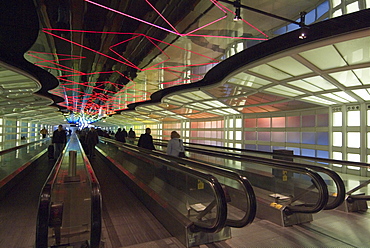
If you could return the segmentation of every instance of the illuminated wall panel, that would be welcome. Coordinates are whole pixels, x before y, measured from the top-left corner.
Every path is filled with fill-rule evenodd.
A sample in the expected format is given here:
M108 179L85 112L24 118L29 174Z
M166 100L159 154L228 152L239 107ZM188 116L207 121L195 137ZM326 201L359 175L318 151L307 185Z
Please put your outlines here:
M327 132L318 132L316 133L317 137L317 144L320 145L324 145L328 146L329 144L329 133Z
M317 150L316 155L316 157L321 158L328 158L326 159L330 158L330 156L329 151L327 151Z
M245 149L253 150L257 150L257 146L253 144L246 144L245 147Z
M360 111L350 111L346 114L348 114L348 118L347 123L348 126L360 126Z
M338 127L342 126L342 112L334 112L333 115L333 125L334 127Z
M257 120L256 118L250 119L248 118L244 120L244 127L247 128L256 128L257 126Z
M312 149L302 149L301 151L301 155L304 156L306 156L315 157L316 153L316 151Z
M257 132L245 132L245 140L256 140L257 138Z
M244 120L245 128L244 138L245 146L252 148L255 144L257 150L269 151L275 149L284 149L293 150L295 154L302 154L302 149L306 149L305 153L315 157L316 153L316 149L307 149L307 146L320 146L320 151L321 157L328 157L330 141L329 137L329 127L330 121L328 109L322 107L322 109L307 111L300 111L290 112L291 116L286 116L286 113L281 113L281 116L277 116L276 112L270 117L266 115L260 118L253 116L253 118L249 117ZM271 145L268 149L266 142L267 142ZM326 145L327 150L324 149Z
M333 152L332 154L332 158L336 160L343 160L343 157L341 152ZM338 168L342 167L342 164L333 164L334 167L340 167Z
M286 118L284 117L273 117L271 121L272 123L272 128L284 128L285 126Z
M223 130L224 124L224 120L214 120L210 121L194 121L190 122L190 131L189 142L193 143L213 145L224 146L225 131ZM230 134L233 135L235 134ZM229 138L230 140L230 135Z
M237 128L241 128L242 126L242 119L238 118L236 118L235 121L235 127Z
M233 131L229 131L228 135L228 139L231 140L235 139L234 138L234 132Z
M286 136L285 132L271 132L271 141L274 142L286 142Z
M163 129L170 129L179 130L181 127L181 123L179 122L175 122L177 123L163 123Z
M170 137L172 131L168 130L163 130L163 136L169 136Z
M272 152L271 146L267 145L258 145L257 148L257 150L261 151Z
M314 115L305 115L307 116L302 116L302 127L315 127L316 123L315 122L316 116Z
M198 122L191 122L190 126L191 126L192 129L197 128L198 128Z
M333 132L333 146L341 147L342 145L342 132Z
M270 132L258 132L258 140L261 141L271 141L271 136Z
M300 139L301 133L299 132L287 132L287 142L292 143L300 143Z
M329 114L320 114L318 115L317 116L317 126L320 127L328 127L329 125Z
M348 153L347 156L347 160L350 161L357 162L361 162L360 154ZM352 165L351 169L356 169L356 170L360 168L358 167L353 167Z
M315 144L316 142L316 134L313 132L302 132L302 143L305 144Z
M235 140L239 141L242 140L242 131L235 131Z
M301 127L301 121L300 116L291 116L287 117L287 127Z
M361 143L360 145L361 137L360 132L348 132L347 135L347 146L350 148L360 148Z
M257 121L257 127L260 128L270 128L271 126L271 118L258 118Z

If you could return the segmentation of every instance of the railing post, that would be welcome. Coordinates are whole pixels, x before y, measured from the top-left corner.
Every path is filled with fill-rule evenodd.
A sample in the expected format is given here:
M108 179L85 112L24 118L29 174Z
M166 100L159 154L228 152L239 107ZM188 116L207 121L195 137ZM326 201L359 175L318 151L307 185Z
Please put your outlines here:
M80 180L80 175L76 175L77 167L77 151L73 150L70 150L69 153L69 162L68 175L64 177L64 182L79 182Z

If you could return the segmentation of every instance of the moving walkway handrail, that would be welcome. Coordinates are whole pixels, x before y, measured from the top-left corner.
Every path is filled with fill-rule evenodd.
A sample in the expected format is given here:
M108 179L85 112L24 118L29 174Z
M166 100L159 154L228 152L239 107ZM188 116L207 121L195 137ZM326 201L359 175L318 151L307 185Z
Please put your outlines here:
M248 205L247 210L244 215L240 220L233 220L227 219L226 226L235 227L240 228L252 223L256 215L257 207L257 203L255 194L252 186L247 178L231 170L210 165L197 161L189 160L167 155L157 151L152 151L152 153L170 160L190 166L193 168L198 168L198 169L207 171L207 172L219 175L223 177L230 178L236 181L241 185L246 197L247 205Z
M226 219L226 226L235 227L240 228L252 223L256 215L257 206L255 194L253 188L248 179L244 176L242 176L235 172L231 170L214 166L208 165L204 163L198 161L188 160L184 160L178 157L170 156L158 151L149 151L138 148L144 152L150 152L159 156L178 163L189 165L194 168L197 168L201 170L205 170L211 173L217 174L223 177L230 178L236 181L240 184L243 191L244 191L247 204L248 205L247 210L244 215L240 220L236 220Z
M153 162L163 164L169 167L171 167L183 172L183 173L192 175L205 181L208 181L210 186L212 187L214 191L217 204L216 206L217 210L217 214L213 225L209 227L201 224L202 223L193 223L191 230L194 232L202 232L213 233L218 232L224 228L226 222L227 216L227 204L224 192L222 187L219 181L213 175L207 174L192 168L179 165L179 164L165 159L161 157L149 150L144 149L140 149L137 147L124 145L120 142L115 141L111 139L100 137L100 140L111 143L116 146L120 148L120 150L127 153L131 155L142 159L144 157L146 161L149 160ZM169 204L165 207L172 211L177 211Z
M226 157L230 158L230 156L234 159L238 157L246 161L251 161L252 159L255 161L263 161L268 162L273 161L275 164L280 163L280 164L303 168L309 168L312 170L326 174L331 178L332 178L335 184L337 189L337 193L335 198L325 206L324 210L330 210L335 208L339 206L344 202L346 193L345 185L343 181L339 175L334 171L328 168L322 167L317 165L313 165L303 164L295 162L285 160L281 161L276 159L272 159L253 156L249 155L230 153L228 152L212 151L205 149L199 148L189 148L188 150L190 151L194 149L199 152L199 149L203 152L209 152L213 155L217 154L218 156L222 156L226 155Z
M87 156L85 153L81 143L78 141L81 153L85 166L88 175L87 177L90 183L91 187L91 221L90 244L90 248L99 248L101 243L102 223L102 199L99 181L98 180Z
M278 157L304 159L313 161L318 162L322 162L336 164L340 164L353 166L364 167L369 167L370 165L369 163L339 160L326 158L322 158L307 156L300 155L280 154L279 152ZM234 151L251 153L267 155L273 156L277 155L276 153L264 151L246 149L236 148L227 147L221 146L217 146L202 144L192 143L188 142L184 142L184 144L192 145L197 146L201 146L208 147L213 149L217 149L234 150ZM155 139L155 141L159 141L161 142L166 141L168 140Z
M309 168L315 171L323 173L328 175L334 182L337 188L337 192L336 196L333 201L329 202L324 209L329 210L334 209L339 206L344 202L346 196L346 192L345 185L343 181L339 175L334 171L329 168L323 167L317 165L307 164L303 164L286 160L285 160L280 163L285 164L291 164L289 165L305 168ZM237 156L244 159L248 159L249 162L251 159L255 159L263 161L271 161L271 159L249 155L230 153L232 152L221 151L198 148L187 147L186 150L189 151L194 151L199 153L200 151L204 154L205 152L209 152L213 155L221 156L229 158L231 155L233 160ZM243 150L241 149L231 148L231 150ZM273 153L272 153L269 155L278 155ZM275 163L278 160L274 159ZM281 155L279 152L279 158ZM228 149L223 147L221 148ZM209 145L203 145L208 146ZM156 144L159 145L161 144ZM216 147L219 148L221 147Z
M263 160L259 157L254 157L250 156L248 159L244 158L240 158L236 159L248 162L253 162L263 164L272 167L276 167L283 170L288 170L295 171L302 174L305 174L311 178L316 188L318 189L319 195L318 201L315 204L308 207L307 206L292 206L290 205L286 206L284 210L291 213L316 213L322 210L326 207L328 203L329 197L328 189L326 184L322 177L316 172L311 169L302 167L298 167L284 163L290 161L285 161L283 163L279 161L268 159ZM216 151L209 151L211 150L196 148L202 150L202 154L205 154L227 158L231 158L236 154L230 153L226 153L223 155Z
M325 208L327 204L329 199L329 195L326 183L320 175L316 172L308 168L297 167L285 164L280 162L276 162L271 160L261 160L257 157L255 158L248 158L248 160L242 158L241 160L248 162L253 162L266 165L271 167L275 167L284 170L296 171L294 172L305 174L311 178L313 183L318 190L319 194L318 201L313 205L308 207L304 206L292 206L290 205L286 206L285 211L292 213L316 213L320 211ZM219 154L208 151L208 154L215 155L219 155ZM224 157L230 158L228 155Z
M30 145L35 143L44 142L44 139L40 140L34 141L27 143L17 146L10 148L0 151L0 156L5 154L19 149Z
M40 196L37 219L36 234L36 239L35 243L37 248L44 248L48 247L48 235L49 219L51 199L51 193L59 171L62 164L62 162L66 149L64 149L61 154L57 160L42 189Z

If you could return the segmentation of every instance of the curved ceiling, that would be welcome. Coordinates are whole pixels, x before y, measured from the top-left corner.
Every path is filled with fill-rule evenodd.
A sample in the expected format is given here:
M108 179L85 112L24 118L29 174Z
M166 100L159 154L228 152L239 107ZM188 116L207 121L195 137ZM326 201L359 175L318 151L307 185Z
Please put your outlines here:
M0 110L4 116L19 116L32 119L39 105L40 122L58 124L65 117L72 122L83 119L93 122L110 115L107 121L116 124L143 123L157 121L219 117L231 114L268 112L312 108L347 103L367 101L369 80L368 32L359 27L351 33L346 26L336 32L324 34L328 26L322 25L316 29L312 26L309 32L314 35L303 41L297 38L296 31L276 38L268 31L287 24L283 21L246 10L242 11L243 22L233 22L235 8L228 4L211 0L173 1L142 0L138 1L93 0L64 1L58 0L40 1L35 2L40 26L37 39L24 55L25 59L59 81L58 87L49 90L51 80L33 76L6 82L5 76L10 73L4 70L0 83L4 98L18 98L10 103L0 103ZM288 9L289 1L249 1L241 1L245 5L294 20L298 19L301 11L309 11L324 1L296 1L294 6ZM225 54L232 45L242 42L246 45L255 46L225 60ZM357 18L369 23L364 13ZM352 23L352 30L359 25Z

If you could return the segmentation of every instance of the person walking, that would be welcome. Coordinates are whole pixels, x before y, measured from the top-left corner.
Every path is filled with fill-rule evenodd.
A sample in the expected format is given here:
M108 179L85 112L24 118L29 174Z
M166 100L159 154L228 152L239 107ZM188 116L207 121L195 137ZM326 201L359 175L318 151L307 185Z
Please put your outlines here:
M145 134L141 134L141 135L138 141L138 147L139 147L151 150L156 150L153 143L153 139L151 135L151 129L146 127Z
M95 147L99 142L99 137L97 132L94 127L91 127L89 131L87 132L86 136L86 140L85 142L87 147L88 153L88 155L90 159L94 157L95 155Z
M55 157L57 159L59 157L63 150L65 145L67 142L67 137L66 132L63 128L63 125L59 125L57 129L53 132L52 141L53 145L54 143Z
M124 127L122 130L122 134L125 140L125 142L126 142L128 135L128 133L125 129Z
M175 131L172 131L171 134L171 139L168 143L167 147L166 154L169 155L177 157L185 157L184 152L185 150L183 145L183 141L184 140L180 139L180 134Z
M127 136L128 143L133 144L134 144L135 138L136 140L136 135L135 130L134 132L132 128L131 127L128 133L128 138Z
M46 138L46 137L48 134L48 130L44 127L40 132L40 133L42 136L42 138Z
M118 128L118 129L115 135L115 139L118 141L125 143L126 141L124 134L121 128Z

